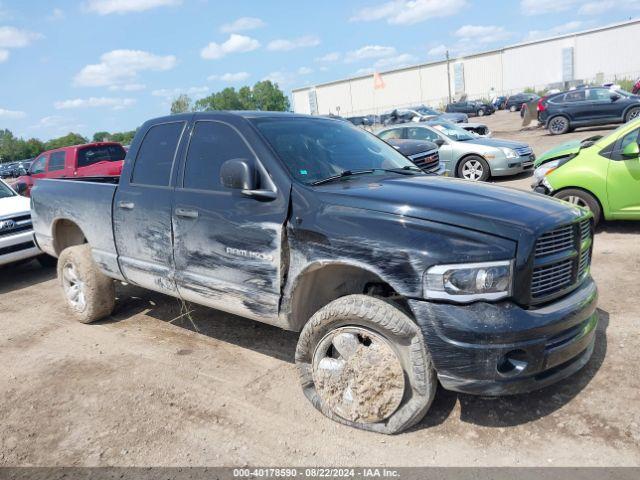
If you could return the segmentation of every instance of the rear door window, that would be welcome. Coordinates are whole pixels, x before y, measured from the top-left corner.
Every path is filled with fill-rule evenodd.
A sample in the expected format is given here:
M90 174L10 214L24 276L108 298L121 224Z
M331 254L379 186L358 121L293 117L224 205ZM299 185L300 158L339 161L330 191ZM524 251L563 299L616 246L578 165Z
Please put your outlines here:
M583 90L575 90L577 91L568 92L565 96L564 101L567 102L575 102L584 101L585 99L585 91Z
M148 130L142 142L136 158L130 183L143 185L164 186L169 185L173 163L176 151L186 122L173 122L155 125Z
M84 167L101 162L111 162L125 160L126 152L122 146L118 145L106 145L102 146L94 146L81 149L78 153L78 167Z
M50 154L47 170L50 172L64 170L65 166L65 161L66 155L65 151L58 151Z

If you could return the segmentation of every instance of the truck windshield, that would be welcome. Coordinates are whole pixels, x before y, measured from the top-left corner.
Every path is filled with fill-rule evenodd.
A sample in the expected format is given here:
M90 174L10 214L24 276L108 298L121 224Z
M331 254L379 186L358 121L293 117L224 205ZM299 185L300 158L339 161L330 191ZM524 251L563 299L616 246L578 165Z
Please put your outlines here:
M0 198L12 197L16 194L5 184L1 181L0 182Z
M100 146L94 146L81 149L78 153L78 167L82 167L105 161L110 162L124 160L126 152L121 145L102 145Z
M323 119L303 118L260 118L251 120L263 135L284 163L294 178L306 184L312 184L327 178L338 176L344 172L364 172L372 175L385 174L384 170L403 170L415 169L415 165L392 147L371 134L344 121Z

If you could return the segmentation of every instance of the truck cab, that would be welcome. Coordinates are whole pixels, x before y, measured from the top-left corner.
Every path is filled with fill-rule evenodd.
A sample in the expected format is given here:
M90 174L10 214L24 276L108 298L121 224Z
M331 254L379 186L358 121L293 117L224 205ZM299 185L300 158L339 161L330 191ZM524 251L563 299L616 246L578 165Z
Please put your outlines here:
M98 142L55 149L44 152L35 158L26 174L17 178L13 185L19 193L25 196L29 196L33 186L38 179L47 178L77 178L99 176L116 176L120 174L126 153L121 144L113 142Z

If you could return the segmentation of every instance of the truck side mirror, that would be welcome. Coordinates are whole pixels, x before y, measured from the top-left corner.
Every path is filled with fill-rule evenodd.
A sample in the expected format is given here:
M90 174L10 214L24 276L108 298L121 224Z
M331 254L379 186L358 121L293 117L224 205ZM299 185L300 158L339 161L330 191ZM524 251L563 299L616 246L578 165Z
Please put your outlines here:
M629 158L636 158L640 156L640 147L637 142L632 142L625 146L625 147L622 152L622 156Z
M256 170L252 162L245 159L231 159L223 163L220 169L220 181L223 186L228 188L246 190L254 190L257 185L257 177Z

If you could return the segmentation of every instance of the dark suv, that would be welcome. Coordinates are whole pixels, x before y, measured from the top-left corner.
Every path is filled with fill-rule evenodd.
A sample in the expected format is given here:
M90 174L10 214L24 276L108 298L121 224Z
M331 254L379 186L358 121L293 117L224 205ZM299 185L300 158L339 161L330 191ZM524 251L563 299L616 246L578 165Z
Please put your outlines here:
M536 100L540 98L538 95L531 93L520 93L511 96L506 100L504 108L512 112L519 111L522 109L523 104Z
M461 101L448 104L446 107L445 112L450 113L464 113L470 116L480 116L489 115L495 112L495 109L492 105L478 101Z
M615 123L625 123L640 116L640 96L634 95L628 92L598 87L589 87L558 93L542 99L538 105L539 121L544 124L551 134L555 135L567 133L577 127L601 125Z

